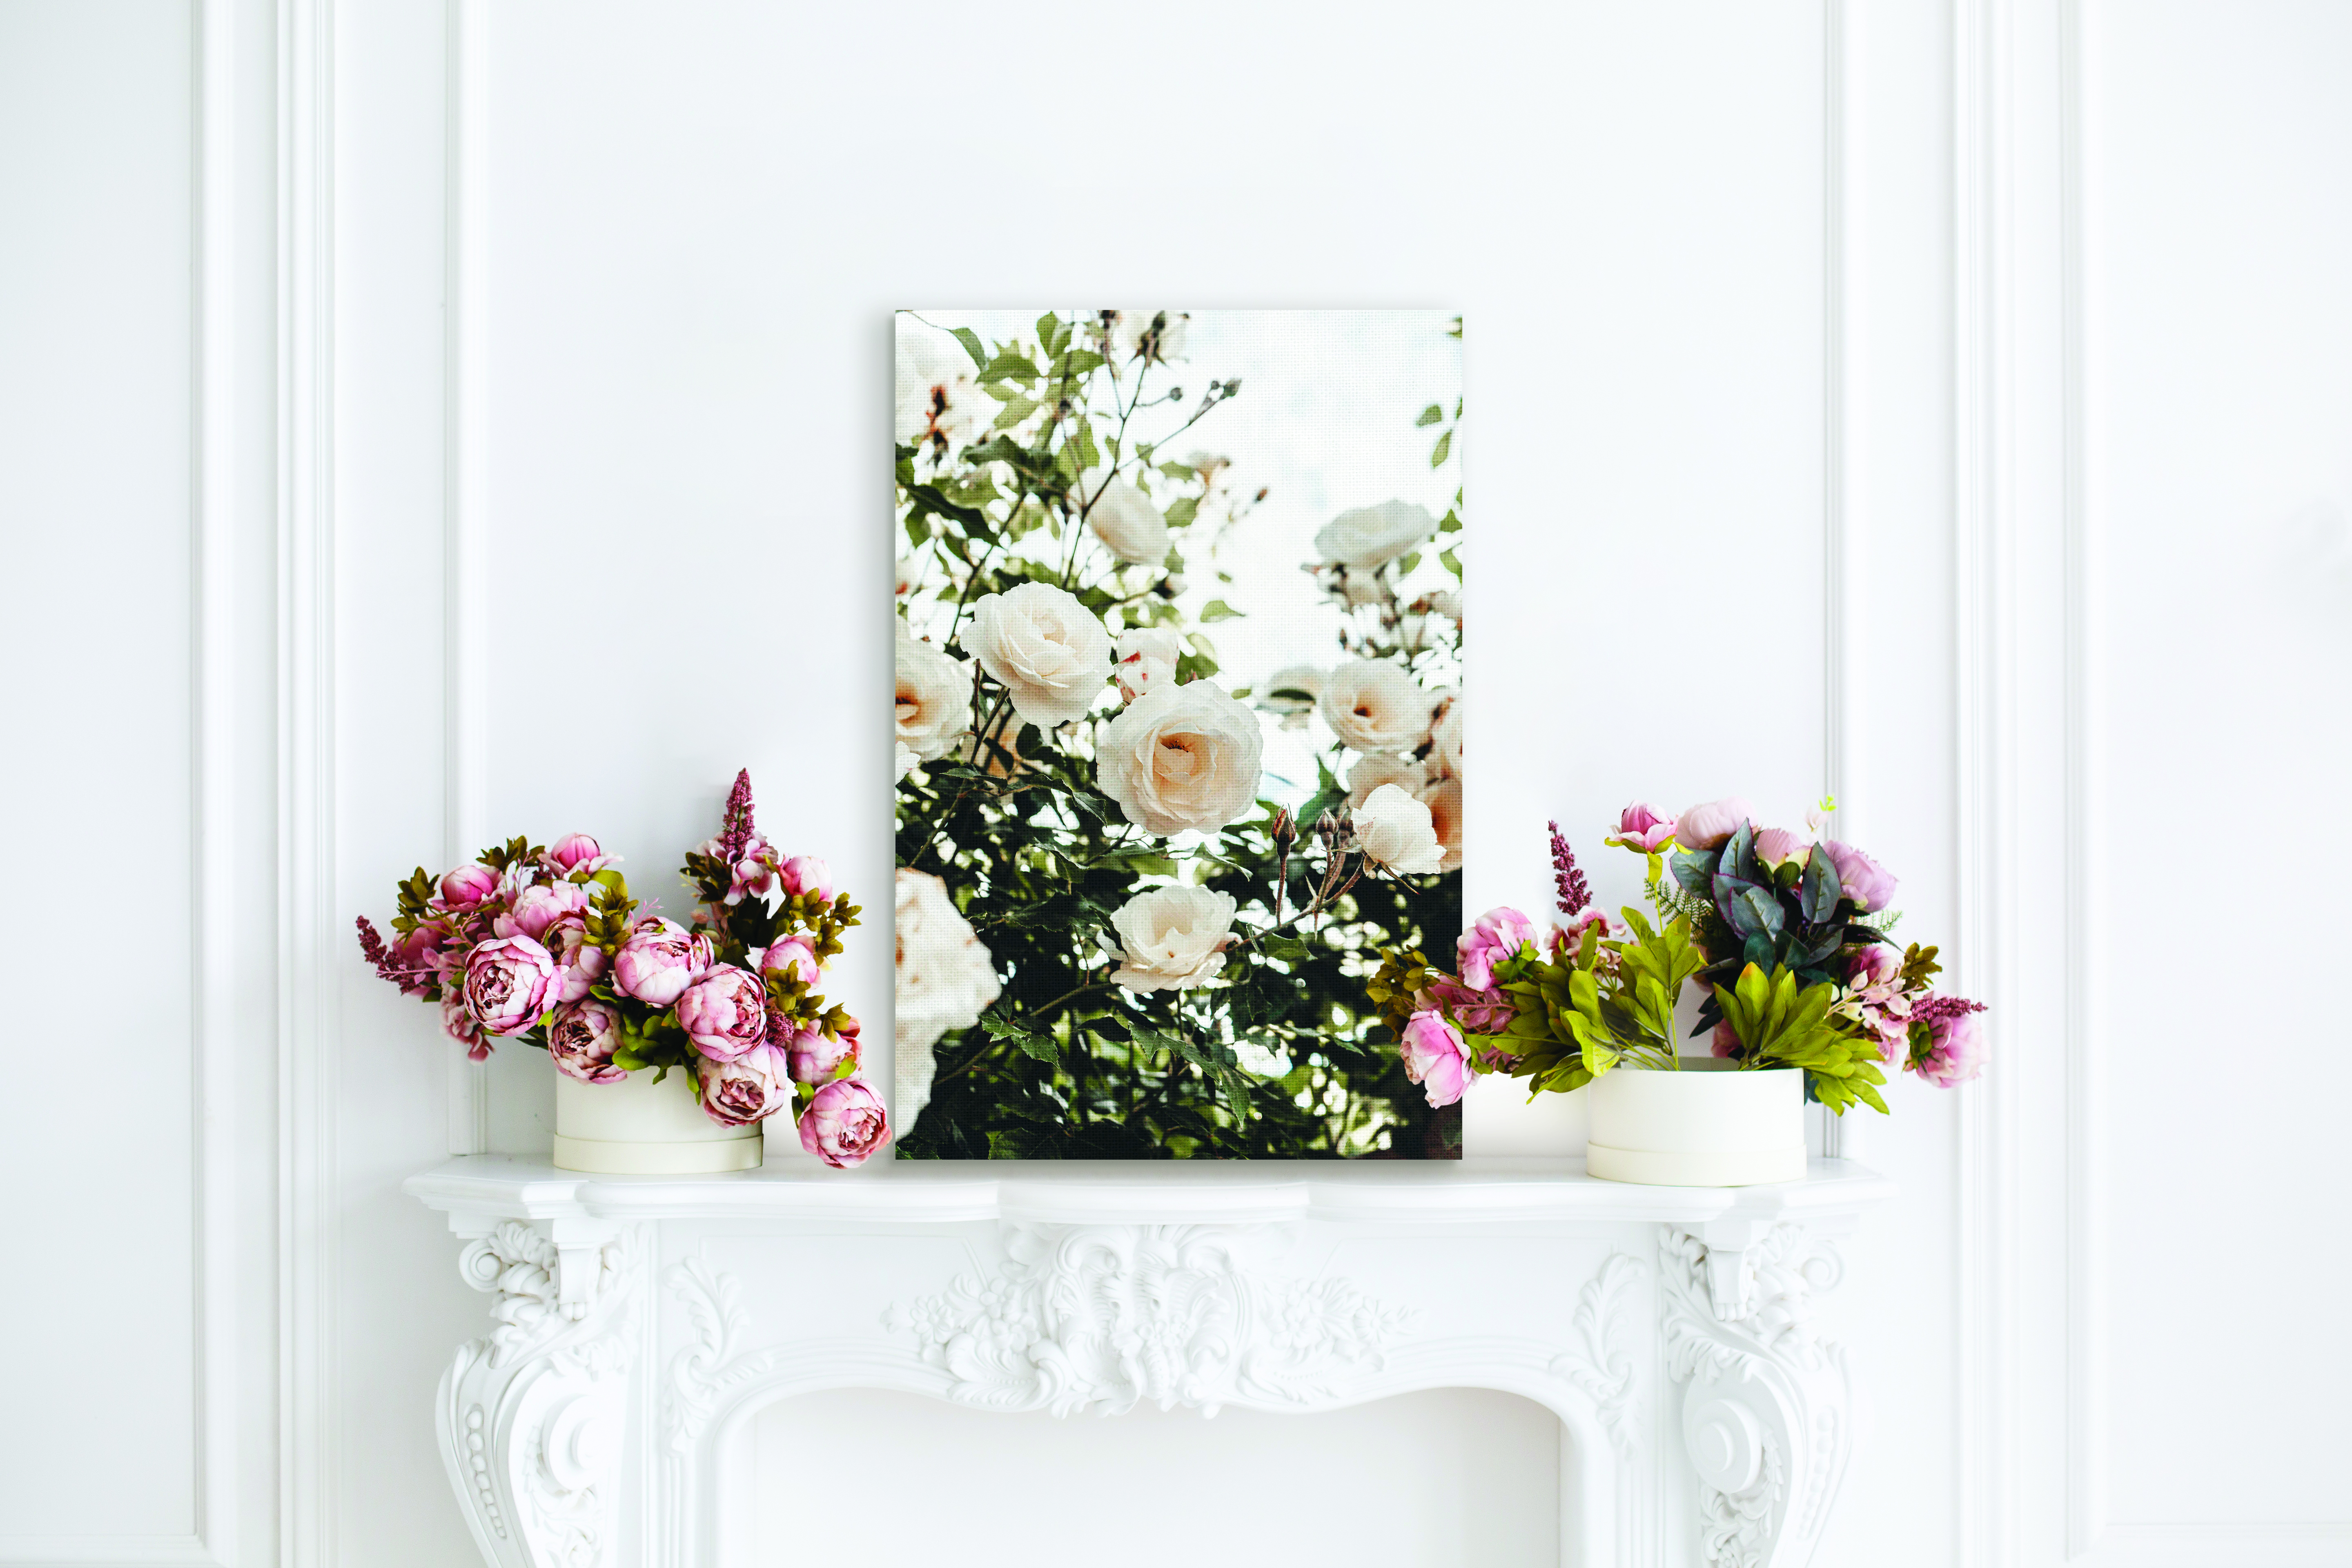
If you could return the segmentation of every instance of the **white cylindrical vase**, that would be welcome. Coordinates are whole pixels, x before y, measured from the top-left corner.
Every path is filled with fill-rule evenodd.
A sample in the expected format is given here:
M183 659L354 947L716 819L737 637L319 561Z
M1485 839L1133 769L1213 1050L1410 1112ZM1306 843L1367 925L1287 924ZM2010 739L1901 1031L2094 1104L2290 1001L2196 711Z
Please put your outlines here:
M1689 1186L1734 1186L1801 1179L1807 1167L1802 1069L1739 1070L1732 1061L1686 1058L1680 1070L1646 1070L1619 1066L1589 1085L1590 1121L1586 1170L1593 1177L1627 1183Z
M691 1070L673 1068L657 1085L654 1069L639 1069L615 1084L589 1084L558 1072L553 1163L561 1169L598 1173L652 1174L722 1173L759 1168L763 1157L762 1126L725 1127L708 1118L693 1092Z

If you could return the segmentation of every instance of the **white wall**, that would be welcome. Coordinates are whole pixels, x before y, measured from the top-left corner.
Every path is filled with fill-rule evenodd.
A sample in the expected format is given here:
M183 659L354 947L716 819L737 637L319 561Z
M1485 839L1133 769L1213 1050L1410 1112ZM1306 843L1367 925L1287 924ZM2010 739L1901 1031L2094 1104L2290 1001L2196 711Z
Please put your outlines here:
M2322 1244L2347 1029L2323 1000L2351 978L2325 919L2325 830L2298 815L2343 793L2352 636L2351 26L2337 5L2183 0L1358 8L1347 22L1263 6L807 9L738 4L11 1L0 5L0 527L6 529L5 930L18 975L87 963L61 924L131 876L149 913L101 983L20 1002L0 1127L18 1287L1 1302L0 1433L0 1562L410 1564L468 1560L425 1416L432 1379L481 1316L446 1238L396 1183L453 1147L542 1148L548 1089L520 1052L470 1072L356 962L351 917L384 911L390 879L515 831L596 830L657 884L748 763L772 833L827 857L877 910L847 966L852 1006L881 1011L887 785L867 727L884 662L883 351L894 304L1143 298L1201 305L1430 305L1464 310L1475 516L1471 901L1543 904L1542 819L1570 827L1610 899L1633 891L1596 828L1624 800L1744 793L1777 815L1835 790L1852 833L1905 875L1907 921L1998 1013L1994 1073L1958 1097L1905 1084L1863 1148L1905 1194L1857 1243L1840 1302L1878 1408L1823 1563L2343 1563L2344 1261ZM910 1483L881 1440L949 1446L972 1416L840 1401L873 1449L837 1481L856 1507L893 1510ZM1184 1463L1202 1428L1160 1422L1119 1434L1124 1468ZM1336 1417L1332 1450L1374 1440L1392 1411ZM1507 1106L1478 1105L1473 1152L1512 1137ZM1050 86L1089 106L1048 125L1024 117ZM1476 1421L1485 1395L1433 1396L1436 1421ZM1010 188L1098 216L1041 217ZM593 717L593 745L545 739Z

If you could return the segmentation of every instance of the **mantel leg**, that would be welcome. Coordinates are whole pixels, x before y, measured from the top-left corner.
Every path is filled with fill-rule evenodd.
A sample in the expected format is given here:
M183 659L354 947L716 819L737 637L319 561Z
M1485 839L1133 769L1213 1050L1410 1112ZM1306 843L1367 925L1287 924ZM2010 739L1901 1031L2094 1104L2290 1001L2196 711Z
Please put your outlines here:
M1693 1231L1666 1226L1662 1237L1664 1334L1670 1373L1685 1387L1681 1416L1685 1448L1696 1473L1705 1561L1719 1568L1801 1568L1811 1560L1844 1474L1853 1444L1853 1384L1843 1351L1813 1321L1815 1297L1836 1285L1843 1268L1832 1243L1794 1225L1724 1220Z
M492 1294L493 1331L461 1347L440 1385L436 1425L454 1489L491 1568L604 1568L617 1559L613 1548L616 1481L624 1437L639 1271L625 1236L507 1221L466 1247L459 1268L469 1284Z

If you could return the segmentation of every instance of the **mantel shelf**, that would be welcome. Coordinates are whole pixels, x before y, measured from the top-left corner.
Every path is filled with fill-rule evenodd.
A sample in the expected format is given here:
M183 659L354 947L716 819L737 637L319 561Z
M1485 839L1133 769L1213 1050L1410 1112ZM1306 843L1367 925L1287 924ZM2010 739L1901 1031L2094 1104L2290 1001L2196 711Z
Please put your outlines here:
M1603 1181L1587 1175L1582 1160L1492 1159L1438 1163L953 1163L887 1161L845 1173L795 1162L721 1176L605 1176L562 1171L541 1158L482 1155L457 1158L407 1180L406 1191L427 1205L478 1226L481 1219L635 1221L709 1218L848 1219L880 1225L1000 1220L1050 1224L1147 1224L1290 1221L1569 1220L1698 1224L1717 1220L1791 1221L1857 1213L1891 1196L1893 1183L1852 1161L1816 1158L1802 1181L1740 1188L1662 1187Z

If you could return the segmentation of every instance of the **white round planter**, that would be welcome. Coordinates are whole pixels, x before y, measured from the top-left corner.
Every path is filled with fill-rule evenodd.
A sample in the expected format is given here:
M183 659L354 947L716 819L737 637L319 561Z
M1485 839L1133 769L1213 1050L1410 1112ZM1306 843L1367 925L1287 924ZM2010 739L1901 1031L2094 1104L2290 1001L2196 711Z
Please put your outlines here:
M763 1159L763 1131L759 1124L730 1129L709 1120L695 1098L688 1071L673 1068L659 1085L650 1068L632 1072L621 1082L593 1086L558 1073L553 1163L561 1169L602 1173L708 1173L759 1168Z
M1587 1168L1592 1177L1622 1182L1685 1186L1733 1186L1801 1179L1807 1167L1802 1069L1738 1070L1729 1061L1686 1059L1681 1070L1664 1071L1617 1068L1589 1085L1590 1120Z

